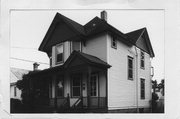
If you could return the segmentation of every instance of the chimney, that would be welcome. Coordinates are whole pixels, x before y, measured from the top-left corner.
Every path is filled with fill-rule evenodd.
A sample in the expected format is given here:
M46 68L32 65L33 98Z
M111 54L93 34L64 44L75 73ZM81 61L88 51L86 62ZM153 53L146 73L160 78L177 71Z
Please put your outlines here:
M107 22L107 13L104 9L101 13L101 19Z
M33 70L36 71L38 70L38 66L41 65L36 62L34 63L33 64Z

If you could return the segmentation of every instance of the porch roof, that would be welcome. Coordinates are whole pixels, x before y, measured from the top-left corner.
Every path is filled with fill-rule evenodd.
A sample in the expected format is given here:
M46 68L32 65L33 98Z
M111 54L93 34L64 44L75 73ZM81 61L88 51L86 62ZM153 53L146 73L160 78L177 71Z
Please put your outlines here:
M105 62L97 57L84 53L76 51L73 51L69 57L63 65L55 66L57 67L52 67L47 69L36 71L29 72L29 74L27 75L32 76L44 74L46 73L47 74L51 73L62 72L66 70L71 68L71 65L76 66L75 62L76 64L75 60L77 61L77 59L80 63L84 62L82 63L86 64L90 66L93 66L103 68L109 68L112 66L110 65L106 62ZM79 66L78 64L76 65Z

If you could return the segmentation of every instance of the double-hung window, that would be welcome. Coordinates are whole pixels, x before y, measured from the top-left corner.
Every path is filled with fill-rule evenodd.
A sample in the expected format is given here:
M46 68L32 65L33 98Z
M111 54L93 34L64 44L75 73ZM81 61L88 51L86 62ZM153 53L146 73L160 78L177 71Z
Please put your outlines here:
M14 95L16 98L17 93L17 89L15 85L14 90Z
M115 49L117 49L117 41L115 37L112 37L111 43L111 47Z
M79 75L74 75L72 78L72 97L77 97L81 96L81 76Z
M140 83L141 89L141 93L140 96L141 94L141 99L145 99L145 79L142 79L141 77L141 83L140 81L141 85Z
M75 51L73 50L77 51L81 51L81 42L77 41L72 41L71 44L71 52Z
M128 78L129 80L133 80L133 58L129 56L128 57Z
M63 76L61 75L59 75L57 81L56 85L57 83L57 96L59 97L63 97L64 95L64 83Z
M59 64L63 62L63 44L60 44L56 46L56 64Z
M90 91L91 96L97 96L98 94L97 95L98 89L98 75L96 74L92 74L91 77L90 83L90 87L91 93Z
M140 65L142 69L145 69L145 55L143 51L141 51L141 54Z

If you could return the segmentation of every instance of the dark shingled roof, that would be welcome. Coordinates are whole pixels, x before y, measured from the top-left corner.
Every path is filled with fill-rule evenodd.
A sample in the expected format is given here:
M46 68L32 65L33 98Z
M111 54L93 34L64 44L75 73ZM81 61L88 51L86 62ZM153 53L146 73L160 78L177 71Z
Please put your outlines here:
M84 53L75 51L73 52L76 53L76 54L81 56L86 60L88 60L86 61L92 64L98 64L104 66L108 68L111 67L107 62L105 62L97 57Z
M73 51L64 64L59 66L53 67L39 71L33 71L29 72L29 74L27 75L31 76L43 74L53 72L62 71L62 72L66 70L67 69L67 65L72 61L73 61L74 58L77 57L83 58L83 62L84 61L88 64L90 65L99 66L103 68L109 68L112 66L102 60L94 56L84 53L76 51Z
M68 18L61 14L57 13L57 15L59 18L60 19L64 20L64 22L68 24L74 28L74 30L75 30L79 33L84 35L85 34L84 27L80 24Z
M57 23L62 22L69 26L73 32L77 35L69 39L65 39L59 40L58 38L58 43L63 42L67 40L77 40L79 39L84 40L94 36L97 34L105 32L111 33L110 34L117 37L117 40L119 40L124 43L130 46L132 45L136 45L136 43L139 38L144 32L148 33L147 32L146 28L144 28L130 32L125 34L120 31L111 25L109 24L104 20L98 17L97 16L84 25L84 26L66 17L61 14L57 13L47 32L39 48L40 51L43 51L47 53L48 54L51 50L48 46L46 50L46 44L48 44L50 40L51 35L53 32ZM147 41L149 45L150 46L150 50L152 50L151 44L149 44L150 42L151 41ZM153 51L151 51L152 56L154 56Z
M133 44L135 44L141 35L142 35L146 28L142 28L128 33L125 34L130 38L130 39Z

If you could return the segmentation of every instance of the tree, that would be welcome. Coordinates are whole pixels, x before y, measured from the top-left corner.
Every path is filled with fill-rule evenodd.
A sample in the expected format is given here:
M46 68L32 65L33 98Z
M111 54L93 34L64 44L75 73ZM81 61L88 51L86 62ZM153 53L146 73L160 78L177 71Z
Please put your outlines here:
M17 81L16 85L18 86L16 87L22 91L21 96L23 105L27 107L28 108L30 108L32 106L32 102L34 95L33 97L33 93L30 88L30 78L28 76L29 72L28 74L24 74L22 80Z
M162 78L161 83L158 84L158 88L161 89L162 89L162 94L164 97L164 78L163 80Z
M152 80L152 88L154 93L155 93L155 89L156 89L158 85L157 86L157 81L156 80Z

